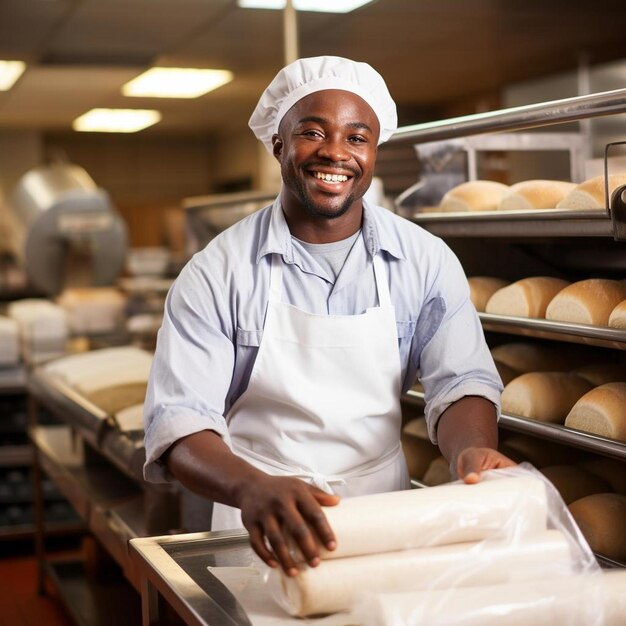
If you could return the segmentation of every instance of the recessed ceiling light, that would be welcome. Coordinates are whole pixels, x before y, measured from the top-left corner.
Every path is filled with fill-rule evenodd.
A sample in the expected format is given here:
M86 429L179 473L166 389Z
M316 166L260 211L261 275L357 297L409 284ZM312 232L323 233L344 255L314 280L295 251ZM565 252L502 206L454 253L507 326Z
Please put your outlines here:
M293 5L296 10L303 11L319 12L338 13L347 13L373 1L371 0L293 0ZM238 0L238 6L242 8L273 9L284 9L286 4L286 0Z
M16 61L0 60L0 91L5 91L9 90L21 75L26 68L26 64L22 61Z
M95 108L75 119L72 125L73 129L77 131L88 132L109 132L130 133L138 131L155 124L161 120L161 115L159 111L153 110L131 109L115 109Z
M203 95L233 80L233 73L227 70L184 68L155 67L145 72L129 82L122 87L122 95L134 97L189 98L195 98Z

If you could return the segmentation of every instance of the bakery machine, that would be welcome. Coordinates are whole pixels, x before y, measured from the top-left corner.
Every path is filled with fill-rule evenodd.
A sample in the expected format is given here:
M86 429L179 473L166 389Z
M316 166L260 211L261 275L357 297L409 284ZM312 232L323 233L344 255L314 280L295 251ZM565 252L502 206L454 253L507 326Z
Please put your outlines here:
M125 224L114 208L106 191L98 187L86 171L81 167L64 163L55 163L35 168L24 174L17 184L10 199L12 210L16 214L18 246L21 262L26 270L29 281L35 290L46 295L54 295L69 287L100 286L112 284L121 272L125 260L128 237Z

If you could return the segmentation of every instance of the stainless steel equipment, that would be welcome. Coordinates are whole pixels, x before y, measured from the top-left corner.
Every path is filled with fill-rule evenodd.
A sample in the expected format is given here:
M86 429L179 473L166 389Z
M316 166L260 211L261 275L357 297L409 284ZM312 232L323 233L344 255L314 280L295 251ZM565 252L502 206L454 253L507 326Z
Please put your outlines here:
M35 168L24 175L18 182L9 201L20 223L18 235L23 263L31 283L38 290L46 294L56 294L67 286L107 285L112 283L121 271L125 258L128 238L126 226L112 205L108 194L97 186L84 169L74 165L59 163Z

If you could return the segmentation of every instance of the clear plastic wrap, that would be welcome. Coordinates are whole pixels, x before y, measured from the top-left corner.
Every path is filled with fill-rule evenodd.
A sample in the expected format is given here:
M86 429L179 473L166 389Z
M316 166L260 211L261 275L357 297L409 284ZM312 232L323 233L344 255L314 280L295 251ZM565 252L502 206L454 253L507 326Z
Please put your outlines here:
M354 623L364 626L462 625L471 626L498 624L580 626L614 624L606 617L615 603L616 594L605 594L605 579L592 553L555 488L531 466L524 464L516 467L485 472L480 483L468 486L460 482L424 489L347 499L324 510L337 538L337 550L323 553L322 563L314 569L302 564L299 576L290 579L277 570L270 570L265 580L272 597L290 615L299 617L351 611ZM626 586L623 578L612 587Z

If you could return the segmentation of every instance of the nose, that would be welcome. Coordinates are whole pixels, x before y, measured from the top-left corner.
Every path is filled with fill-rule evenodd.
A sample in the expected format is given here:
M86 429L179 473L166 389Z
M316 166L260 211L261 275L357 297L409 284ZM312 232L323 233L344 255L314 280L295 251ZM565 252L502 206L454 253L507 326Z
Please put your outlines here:
M346 161L350 159L350 154L348 151L344 141L340 138L336 136L328 136L320 145L318 149L318 154L320 158L324 158L334 162Z

